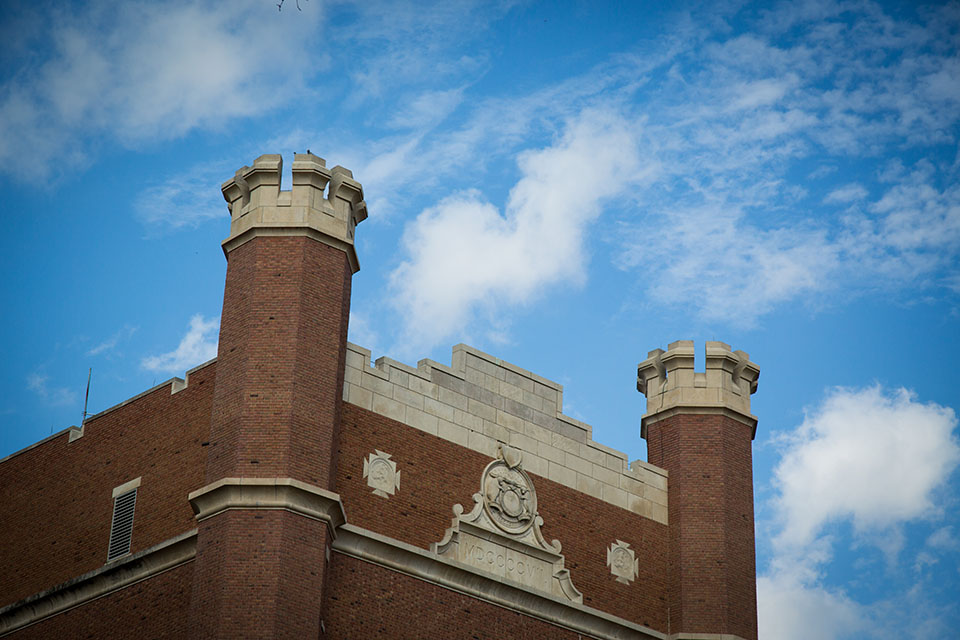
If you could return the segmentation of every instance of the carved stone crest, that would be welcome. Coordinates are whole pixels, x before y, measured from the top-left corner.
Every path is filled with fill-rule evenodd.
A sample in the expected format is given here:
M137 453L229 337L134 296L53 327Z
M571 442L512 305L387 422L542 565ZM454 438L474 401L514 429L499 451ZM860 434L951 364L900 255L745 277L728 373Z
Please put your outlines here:
M639 570L639 561L636 559L634 550L631 549L629 544L618 539L616 542L611 544L607 551L607 566L610 566L611 574L616 577L616 581L623 584L628 584L638 576Z
M532 480L522 468L521 452L501 444L497 459L486 466L481 477L481 490L473 496L475 504L471 512L465 515L462 504L453 505L454 518L442 541L431 545L431 549L441 560L457 562L518 584L524 587L582 604L582 595L572 583L568 570L564 568L564 559L558 539L547 543L540 530L543 520L537 510L537 496Z
M368 458L364 459L363 477L367 478L368 486L373 487L373 493L382 497L387 498L398 490L400 486L400 473L396 467L396 463L390 459L391 455L376 449L374 453L369 454Z
M537 512L537 501L536 494L529 476L520 466L521 455L517 451L504 446L500 458L487 465L482 477L482 493L484 510L493 523L505 532L513 534L521 534L532 526Z

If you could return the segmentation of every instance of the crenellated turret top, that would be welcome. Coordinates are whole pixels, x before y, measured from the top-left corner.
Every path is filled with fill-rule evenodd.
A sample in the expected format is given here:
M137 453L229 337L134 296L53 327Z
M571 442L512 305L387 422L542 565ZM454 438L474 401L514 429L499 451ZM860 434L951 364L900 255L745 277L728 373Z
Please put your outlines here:
M750 413L750 397L757 389L760 368L750 361L748 354L740 350L732 351L730 345L717 341L707 341L705 345L706 355L706 372L694 372L694 342L687 340L672 342L666 350L656 349L648 353L648 358L638 365L637 389L647 397L647 410L643 418L642 434L645 438L646 423L678 413L706 413L721 412L756 427L757 418Z
M352 172L341 165L327 170L325 159L309 153L295 154L292 170L292 190L281 191L282 156L275 154L264 154L255 160L252 167L244 166L222 185L222 192L231 213L231 235L223 243L225 254L253 237L267 235L306 235L347 252L354 273L360 268L354 246L354 228L367 217L362 187L353 177Z

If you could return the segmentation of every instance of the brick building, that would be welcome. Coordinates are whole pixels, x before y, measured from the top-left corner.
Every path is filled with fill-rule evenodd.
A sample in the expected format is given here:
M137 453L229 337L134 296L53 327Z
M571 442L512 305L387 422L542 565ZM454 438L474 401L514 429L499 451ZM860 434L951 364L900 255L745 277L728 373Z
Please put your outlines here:
M693 342L681 341L651 352L638 368L637 388L649 399L642 425L650 462L635 461L592 440L590 426L562 414L562 386L465 345L455 346L450 366L424 359L414 368L382 357L371 367L369 350L346 342L352 275L359 267L353 241L354 227L367 216L361 187L349 171L310 154L295 155L291 191L280 191L281 156L263 155L222 186L231 214L230 237L222 244L228 262L218 352L215 359L29 447L0 461L0 505L4 514L0 550L0 635L21 638L586 638L755 639L757 635L751 444L757 426L749 404L760 371L745 354L717 341L706 343L706 372L695 372Z

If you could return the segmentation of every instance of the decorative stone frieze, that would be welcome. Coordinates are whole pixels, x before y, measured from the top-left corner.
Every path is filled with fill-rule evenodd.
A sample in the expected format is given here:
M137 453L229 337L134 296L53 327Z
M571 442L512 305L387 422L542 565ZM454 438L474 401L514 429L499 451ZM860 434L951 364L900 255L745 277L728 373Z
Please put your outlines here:
M458 503L452 507L455 515L441 542L431 545L431 549L439 558L464 564L527 588L582 604L582 595L573 584L561 553L561 543L557 540L547 543L540 530L543 520L537 511L536 491L530 478L522 468L522 452L501 444L496 459L486 466L481 477L481 491L473 496L475 503L471 512L464 515L464 507Z
M618 539L607 549L607 566L610 567L611 574L615 577L617 582L624 584L628 584L637 578L639 571L639 561L635 556L634 550L630 548L630 544Z
M400 473L395 462L391 459L391 455L376 449L374 453L369 454L368 458L364 459L363 476L376 495L387 498L400 489Z

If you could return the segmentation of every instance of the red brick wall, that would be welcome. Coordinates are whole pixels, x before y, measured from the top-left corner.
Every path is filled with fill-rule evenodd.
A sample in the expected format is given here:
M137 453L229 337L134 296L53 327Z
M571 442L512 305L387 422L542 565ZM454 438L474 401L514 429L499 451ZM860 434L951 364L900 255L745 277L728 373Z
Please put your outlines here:
M17 640L45 640L58 639L85 640L125 640L131 638L149 638L153 640L178 640L192 637L187 627L188 619L182 612L189 606L192 562L178 567L32 625L12 635Z
M211 443L206 477L208 483L224 477L291 477L329 489L335 463L335 424L341 398L352 273L345 252L305 237L260 237L250 240L229 253L218 353L218 375L212 417Z
M229 253L218 352L218 372L211 416L210 449L206 469L207 483L226 477L290 477L324 488L331 488L335 471L352 273L345 252L305 237L256 237ZM191 613L197 637L210 638L315 638L318 633L324 578L325 524L284 511L236 510L217 514L200 524Z
M387 638L393 640L404 638L417 638L421 640L500 640L504 639L523 640L555 639L560 640L587 640L588 637L462 594L335 552L330 567L330 582L324 607L325 634L319 637L332 640L351 639Z
M191 637L218 638L314 638L318 637L325 564L324 550L328 535L325 523L281 510L229 510L200 523L198 539L198 557L193 578L194 592L191 615L195 625Z
M168 385L86 423L84 436L70 444L66 434L0 463L0 502L3 506L3 523L0 532L0 607L105 565L113 507L112 488L141 475L132 536L132 552L142 550L197 526L186 495L203 484L204 459L216 365L212 364L191 374L188 387L173 396Z
M473 451L344 402L336 492L341 494L348 522L423 548L440 541L451 522L453 505L460 502L468 512L474 504L472 495L480 490L480 474L491 459ZM538 495L538 506L545 523L542 530L546 540L559 539L573 583L584 595L584 604L661 631L666 631L666 600L669 528L531 473ZM373 494L362 475L363 461L375 448L391 454L401 474L401 488L388 500ZM629 542L639 558L639 578L628 585L616 582L605 562L607 547L617 539Z
M755 541L753 509L751 427L722 415L678 415L647 425L649 462L669 470L669 518L671 525L671 582L669 590L671 631L734 634L750 640L757 638L756 604Z

